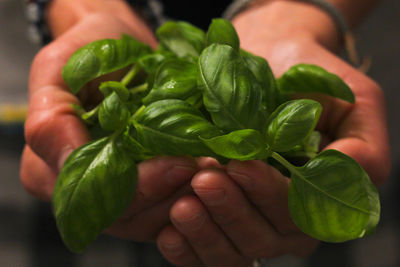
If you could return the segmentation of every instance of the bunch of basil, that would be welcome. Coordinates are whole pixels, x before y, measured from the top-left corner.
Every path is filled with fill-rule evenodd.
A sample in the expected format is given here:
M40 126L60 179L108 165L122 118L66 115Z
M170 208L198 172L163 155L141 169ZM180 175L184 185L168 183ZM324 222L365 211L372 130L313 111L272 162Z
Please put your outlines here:
M167 22L157 30L160 46L154 51L149 47L126 35L118 40L107 39L93 42L76 51L63 69L63 78L73 93L78 93L86 83L100 76L131 66L130 70L120 82L109 80L98 86L104 97L100 104L88 111L81 107L75 107L78 114L87 125L92 134L93 141L75 150L66 161L56 183L53 199L53 204L58 228L67 247L74 252L81 252L107 227L113 223L124 212L134 195L137 176L136 163L158 155L183 155L216 157L222 164L230 159L245 160L263 160L276 167L291 178L289 193L289 207L292 219L303 232L317 239L329 242L341 242L361 237L373 230L379 221L380 207L378 193L365 171L351 158L335 150L326 150L318 154L320 135L314 129L318 121L322 108L318 102L308 99L290 100L289 96L294 93L323 93L353 103L355 98L349 87L338 77L314 65L299 64L293 67L276 81L266 60L240 49L239 38L231 23L222 19L214 19L206 33L190 24L183 22ZM298 157L308 159L302 166L292 164Z

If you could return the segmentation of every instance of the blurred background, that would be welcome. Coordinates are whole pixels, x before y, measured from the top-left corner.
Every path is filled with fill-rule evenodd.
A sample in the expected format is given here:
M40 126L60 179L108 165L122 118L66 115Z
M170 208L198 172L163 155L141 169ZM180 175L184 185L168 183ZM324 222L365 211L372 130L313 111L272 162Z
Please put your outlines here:
M169 266L162 259L152 245L143 245L101 236L83 255L73 255L66 250L60 240L54 223L49 204L38 201L25 192L19 181L19 161L24 142L22 120L27 100L27 82L30 64L39 47L31 43L27 37L27 25L22 1L8 0L0 0L0 266L34 267L59 266L136 266L145 267ZM398 180L400 157L400 126L399 122L400 108L400 15L400 0L385 0L357 30L358 44L361 54L371 56L372 64L369 75L381 85L386 95L389 127L391 140L393 169L389 182L380 188L382 208L382 218L375 234L369 237L343 244L322 244L318 251L310 257L301 260L291 257L285 257L267 262L267 266L375 266L400 266L400 213L396 208L400 201L400 184Z

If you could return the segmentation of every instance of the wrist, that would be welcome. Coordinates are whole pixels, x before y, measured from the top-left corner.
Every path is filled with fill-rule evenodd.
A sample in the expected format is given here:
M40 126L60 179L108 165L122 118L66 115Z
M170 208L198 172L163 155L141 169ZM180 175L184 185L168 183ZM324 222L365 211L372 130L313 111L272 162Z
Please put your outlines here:
M288 39L309 40L314 41L331 50L337 51L341 43L341 37L333 19L324 11L310 4L299 1L289 1L281 0L279 1L269 0L256 1L245 10L234 18L233 22L241 38L243 46L249 46L257 40L262 40L265 42L273 42Z

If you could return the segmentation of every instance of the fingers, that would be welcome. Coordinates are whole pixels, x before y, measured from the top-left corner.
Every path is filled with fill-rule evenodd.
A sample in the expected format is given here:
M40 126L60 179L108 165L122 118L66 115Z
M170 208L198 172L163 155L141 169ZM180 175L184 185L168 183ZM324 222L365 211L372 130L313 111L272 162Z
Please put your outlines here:
M122 238L142 242L155 241L157 236L164 227L170 224L169 213L172 207L177 200L184 196L192 194L192 190L189 184L187 184L154 206L144 209L132 216L119 219L109 228L105 230L105 233Z
M225 235L213 221L207 212L203 204L195 196L187 196L178 200L171 209L170 216L172 222L176 228L186 239L195 252L198 257L205 266L245 266L249 261L240 254Z
M228 175L218 170L206 170L197 174L192 181L192 186L196 194L206 207L210 214L213 220L229 238L240 252L242 254L250 258L257 258L262 257L266 258L275 257L286 253L303 254L311 252L316 247L316 241L301 233L292 223L285 205L287 202L287 189L288 185L287 181L279 181L276 177L271 179L268 176L271 172L266 173L263 178L273 180L265 183L254 180L254 186L261 186L265 191L264 195L260 195L254 194L253 198L262 205L259 210L257 205L250 203L246 197L252 198L250 194L244 195L240 188ZM283 227L269 221L270 217L277 223L281 223ZM284 234L277 231L277 229L281 229ZM244 174L242 170L239 173L236 169L236 173ZM235 170L233 168L228 165L228 169ZM246 188L251 188L248 183ZM257 175L254 171L251 175ZM252 189L244 189L254 192ZM273 205L279 205L275 209Z
M39 157L27 146L25 146L22 156L21 165L20 178L23 185L28 192L42 200L49 201L50 202L56 179L56 173Z
M227 165L227 173L241 188L244 192L246 196L258 209L275 227L280 233L285 234L299 232L299 230L290 217L288 206L288 201L289 179L285 177L276 169L260 161L247 161L245 162L233 160Z
M72 95L56 86L47 86L36 91L31 96L29 112L25 126L25 134L26 140L31 149L47 163L57 174L61 169L64 162L68 156L73 150L87 142L89 139L89 135L85 127L78 117L77 118L71 104L77 104L78 100Z
M182 235L174 226L170 225L162 230L157 238L157 245L160 251L165 258L169 261L175 265L180 266L201 266L201 261L197 256L194 251L186 240L184 235Z
M144 161L138 165L138 178L136 194L132 202L132 204L127 210L124 217L130 217L144 209L153 206L162 200L174 193L178 189L186 184L188 184L198 169L197 163L193 158L187 157L181 157L163 156Z
M193 193L189 184L191 179L198 169L197 163L193 158L187 157L181 157L163 156L144 161L138 165L138 179L136 193L130 205L121 218L117 220L111 228L107 230L107 233L137 241L145 241L154 240L157 235L162 228L169 223L169 212L173 204L182 196Z

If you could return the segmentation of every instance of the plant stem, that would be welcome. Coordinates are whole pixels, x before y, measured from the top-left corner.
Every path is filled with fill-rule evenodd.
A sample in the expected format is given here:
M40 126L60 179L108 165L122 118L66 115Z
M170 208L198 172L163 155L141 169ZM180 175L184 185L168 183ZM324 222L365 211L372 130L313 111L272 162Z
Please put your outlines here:
M125 86L127 86L133 79L136 75L141 69L139 65L140 64L136 64L134 65L133 65L129 72L125 75L121 81L121 83Z
M132 115L131 120L135 120L140 113L145 109L145 106L143 105Z
M143 83L143 84L136 86L130 89L129 90L131 94L134 94L145 91L148 89L148 83Z
M100 106L100 104L98 105L90 111L86 112L81 115L81 119L85 121L86 123L93 124L93 121L90 119L97 118L97 116Z
M273 158L283 165L284 167L288 169L291 173L296 172L296 167L294 166L283 157L279 154L275 152L272 152L271 154L272 158Z

